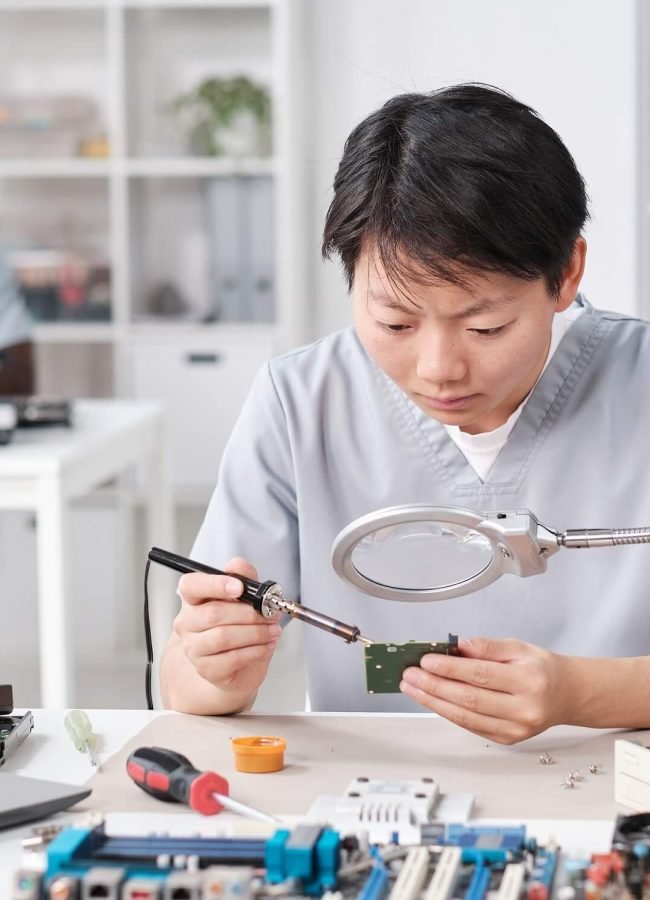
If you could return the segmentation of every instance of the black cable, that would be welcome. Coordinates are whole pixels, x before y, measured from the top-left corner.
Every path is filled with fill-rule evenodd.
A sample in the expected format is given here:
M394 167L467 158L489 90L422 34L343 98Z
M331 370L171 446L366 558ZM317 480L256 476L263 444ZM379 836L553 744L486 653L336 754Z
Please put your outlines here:
M148 710L153 710L152 685L151 685L153 661L153 649L149 613L148 578L151 562L147 558L144 574L144 629L147 659L145 675L145 691L147 706Z

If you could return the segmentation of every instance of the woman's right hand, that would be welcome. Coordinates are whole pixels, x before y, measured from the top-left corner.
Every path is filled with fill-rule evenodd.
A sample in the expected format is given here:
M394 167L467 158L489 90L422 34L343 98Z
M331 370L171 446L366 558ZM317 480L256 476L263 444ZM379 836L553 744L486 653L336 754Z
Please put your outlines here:
M178 637L183 652L195 670L203 679L222 691L232 693L255 693L264 680L271 659L281 632L279 613L271 618L263 617L249 605L238 600L243 590L243 582L225 575L192 573L182 575L177 586L182 602L182 607L174 622L174 630ZM225 570L257 581L256 569L242 558L234 558L227 565Z

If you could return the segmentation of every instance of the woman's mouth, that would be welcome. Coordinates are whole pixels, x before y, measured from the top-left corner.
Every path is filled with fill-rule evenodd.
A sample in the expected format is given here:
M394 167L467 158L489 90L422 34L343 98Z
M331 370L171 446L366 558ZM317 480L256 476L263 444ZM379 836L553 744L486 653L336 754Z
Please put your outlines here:
M474 394L464 396L448 397L443 398L426 396L428 395L418 394L417 396L421 402L433 409L443 411L458 410L463 409L469 405L478 395Z

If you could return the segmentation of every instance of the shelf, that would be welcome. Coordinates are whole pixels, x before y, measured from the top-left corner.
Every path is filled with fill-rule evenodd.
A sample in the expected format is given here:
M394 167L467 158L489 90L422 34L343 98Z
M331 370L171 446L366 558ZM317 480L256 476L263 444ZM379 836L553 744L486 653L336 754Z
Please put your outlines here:
M184 9L266 9L276 5L277 0L0 0L0 12L7 11L40 11L93 10L110 8L125 9L155 9L162 8L183 10Z
M180 319L165 319L153 317L148 317L137 320L127 327L126 334L132 338L153 338L197 337L208 338L212 337L236 339L244 336L266 338L275 334L277 326L272 323L248 322L201 322L196 320Z
M0 12L8 11L12 12L21 11L44 11L55 10L59 11L70 10L94 10L103 9L107 6L105 0L0 0Z
M156 9L160 8L177 9L267 9L277 5L277 0L112 0L113 5L118 5L125 9Z
M306 0L0 0L0 74L7 97L80 99L86 103L87 122L48 119L20 145L18 133L7 134L0 159L0 244L12 249L15 270L27 290L39 266L48 269L49 261L24 258L20 268L20 249L51 248L71 255L71 279L76 258L110 272L110 320L47 317L63 314L37 292L29 298L37 317L35 334L42 390L68 396L142 396L164 391L169 398L170 431L180 460L175 475L185 497L205 501L200 486L214 481L213 468L257 370L272 353L307 342L302 269L306 255L298 100L306 47L299 12ZM194 156L190 122L172 114L172 102L208 78L241 74L267 87L273 100L269 140L239 145L250 156ZM109 157L77 157L81 140L107 136ZM202 413L217 397L221 410L206 441ZM153 317L151 311L186 309L184 318ZM221 320L206 322L202 319L212 309L221 309ZM174 306L174 290L183 302ZM25 116L26 123L42 118Z
M59 344L76 343L108 343L122 339L164 338L197 338L208 339L215 337L222 339L236 339L244 336L264 338L275 335L276 326L270 323L202 322L195 320L171 319L167 320L152 317L121 326L108 322L95 323L91 322L40 322L36 324L34 336L37 343Z
M72 158L74 159L0 159L0 178L49 178L106 177L110 171L110 164L108 160L82 159Z
M118 336L117 327L112 323L106 322L102 323L82 322L44 322L36 324L34 334L35 342L40 343L102 343L114 341Z
M125 172L132 176L155 177L227 177L239 175L273 175L277 170L277 162L273 157L263 158L195 158L182 158L129 159L124 162Z
M113 174L140 177L219 177L273 175L277 173L279 163L273 158L195 158L114 159L0 159L0 178L102 178Z

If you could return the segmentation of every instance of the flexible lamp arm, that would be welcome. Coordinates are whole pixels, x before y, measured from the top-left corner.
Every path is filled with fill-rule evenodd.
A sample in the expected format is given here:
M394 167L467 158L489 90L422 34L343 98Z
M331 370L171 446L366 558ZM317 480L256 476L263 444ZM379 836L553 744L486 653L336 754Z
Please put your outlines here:
M574 549L582 549L594 547L650 543L650 528L616 529L573 529L557 534L558 543L562 546Z

